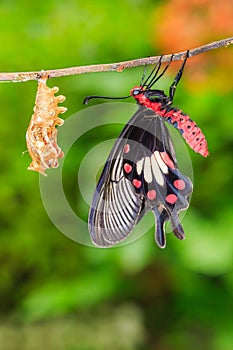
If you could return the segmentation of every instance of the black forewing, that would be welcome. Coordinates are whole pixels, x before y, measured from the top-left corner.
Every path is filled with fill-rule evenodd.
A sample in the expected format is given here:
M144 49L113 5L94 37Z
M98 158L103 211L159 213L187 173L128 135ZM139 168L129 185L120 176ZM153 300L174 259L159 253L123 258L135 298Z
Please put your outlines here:
M115 244L125 239L130 233L138 221L144 216L147 211L152 210L155 215L157 223L156 234L156 242L161 247L165 247L164 221L171 220L173 231L177 237L181 239L185 236L178 217L178 211L185 209L188 205L187 197L192 191L192 186L191 181L178 170L174 149L171 140L170 136L162 118L156 115L152 110L142 107L141 106L122 131L112 150L106 163L96 189L91 207L89 218L89 228L92 240L97 246L107 247ZM173 166L169 167L161 160L158 164L153 157L155 153L158 158L160 154L166 154L169 158ZM174 187L175 180L182 180L186 187L181 191ZM172 195L177 197L176 203L172 204L165 201L168 195ZM156 197L151 199L148 194L151 190L156 192ZM126 146L128 148L127 152L124 151Z

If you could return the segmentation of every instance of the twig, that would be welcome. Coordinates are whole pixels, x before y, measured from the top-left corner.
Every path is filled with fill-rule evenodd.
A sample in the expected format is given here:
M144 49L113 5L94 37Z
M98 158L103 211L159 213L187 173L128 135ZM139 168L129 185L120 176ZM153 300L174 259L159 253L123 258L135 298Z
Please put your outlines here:
M0 81L24 82L31 80L38 80L42 75L46 74L50 78L73 75L88 73L98 72L115 71L120 72L125 69L148 64L156 64L161 56L154 56L150 57L142 58L126 61L115 63L90 65L73 67L61 69L49 70L45 71L27 72L5 73L0 73ZM208 51L222 47L225 47L233 43L233 37L228 38L210 43L193 49L189 51L189 57L191 57ZM184 52L177 53L173 55L173 60L182 60L187 51L182 51ZM162 56L162 62L167 62L171 59L171 54Z

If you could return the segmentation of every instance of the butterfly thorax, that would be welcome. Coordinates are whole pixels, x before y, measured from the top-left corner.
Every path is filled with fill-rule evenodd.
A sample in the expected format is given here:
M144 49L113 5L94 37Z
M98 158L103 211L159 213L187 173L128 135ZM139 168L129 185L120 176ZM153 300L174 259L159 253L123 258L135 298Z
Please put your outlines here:
M141 87L136 86L131 90L130 94L134 97L138 104L151 109L155 112L164 117L164 113L169 109L170 110L171 101L170 101L169 97L165 94L163 90L147 89Z

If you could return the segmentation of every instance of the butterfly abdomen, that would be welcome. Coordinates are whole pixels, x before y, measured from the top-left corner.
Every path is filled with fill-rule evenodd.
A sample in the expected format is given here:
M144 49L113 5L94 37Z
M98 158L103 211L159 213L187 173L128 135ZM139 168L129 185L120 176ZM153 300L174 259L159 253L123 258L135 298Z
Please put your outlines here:
M208 155L208 148L206 139L201 130L197 125L188 115L184 114L181 110L177 110L173 108L171 108L171 109L163 114L163 117L181 133L183 137L192 149L196 152L201 154L202 156L207 157Z

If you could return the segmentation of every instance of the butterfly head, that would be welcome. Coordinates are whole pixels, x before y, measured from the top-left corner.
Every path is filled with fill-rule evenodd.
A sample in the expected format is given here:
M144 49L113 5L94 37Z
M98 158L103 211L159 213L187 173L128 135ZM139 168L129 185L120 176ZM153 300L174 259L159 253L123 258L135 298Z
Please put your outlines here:
M170 100L168 96L165 94L163 90L153 89L151 89L145 86L146 87L140 86L136 86L130 91L130 95L135 98L135 99L139 104L144 105L148 100L151 102L159 102L167 104L169 104Z

